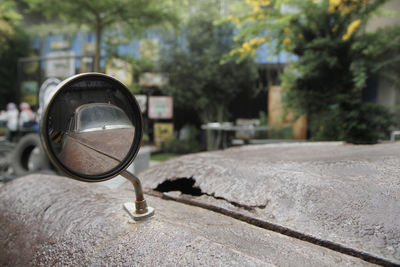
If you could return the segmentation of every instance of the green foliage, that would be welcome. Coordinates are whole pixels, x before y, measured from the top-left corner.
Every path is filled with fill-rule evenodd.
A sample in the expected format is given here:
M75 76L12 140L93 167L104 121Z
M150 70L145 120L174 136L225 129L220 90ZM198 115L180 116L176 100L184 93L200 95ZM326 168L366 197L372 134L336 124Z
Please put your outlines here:
M60 19L68 23L79 25L85 25L96 33L95 71L99 71L100 57L100 47L105 30L113 30L121 33L126 36L132 36L133 32L137 31L167 22L175 23L177 22L174 10L173 11L172 1L150 0L96 0L98 1L86 0L63 1L55 0L23 0L30 5L31 11L39 11L45 15L49 20Z
M86 0L62 1L54 0L25 0L29 5L31 10L40 11L48 18L57 18L79 25L85 25L94 30L99 26L105 29L124 24L136 28L145 26L148 27L162 22L175 20L174 13L172 9L171 1L143 0L100 0L96 1Z
M255 134L255 139L293 139L293 130L292 126L289 126L285 127L280 127L274 128L264 131L256 131ZM262 110L259 114L260 126L268 126L268 115L264 112Z
M14 2L7 0L2 0L0 3L0 54L9 47L9 42L15 38L16 30L17 27L21 18L20 14L16 11Z
M259 113L259 118L260 124L258 125L263 126L268 126L268 115L265 113L267 112L261 111Z
M5 46L7 48L0 52L0 109L4 109L8 102L17 102L17 93L18 83L17 66L18 58L27 56L30 51L26 48L30 47L29 40L28 36L19 28L16 28L13 37L8 40Z
M260 111L259 114L259 126L268 126L268 116L265 111ZM257 139L265 139L269 138L268 133L268 131L255 131L254 138Z
M393 122L393 117L386 107L371 103L363 103L358 100L347 100L341 101L341 105L332 107L310 125L314 134L313 139L316 140L344 140L351 143L360 144L372 144L389 137L389 129Z
M393 57L393 52L399 50L400 46L399 26L372 32L365 31L366 24L372 17L380 12L380 8L387 0L336 0L289 0L285 1L277 0L247 0L248 6L237 14L239 33L235 39L244 42L242 46L236 49L241 55L248 51L253 51L260 42L254 40L266 35L270 38L261 39L268 43L276 53L285 50L290 52L297 56L298 60L289 64L281 78L283 86L290 89L287 95L287 104L298 114L305 113L311 125L310 130L314 139L321 140L344 140L355 143L369 143L377 141L390 125L388 111L375 104L361 103L362 91L366 84L368 78L382 70L387 69L384 73L388 73L387 68L400 61L398 54ZM368 115L363 114L368 111Z
M155 154L151 155L151 160L156 161L162 162L178 156L181 154L171 153L157 153L159 154Z
M150 138L148 134L147 133L143 133L143 135L142 139L145 144L149 143L150 142Z
M4 109L6 102L15 101L17 96L15 92L17 87L17 61L18 57L26 55L27 51L26 47L28 47L27 38L19 27L19 21L21 17L15 9L14 1L0 1L0 80L0 109Z
M286 126L288 127L278 128L272 129L268 131L268 138L273 139L293 139L293 130L292 126Z
M249 59L245 60L238 64L231 60L231 61L220 64L223 55L228 52L232 47L233 26L228 25L214 26L213 21L215 18L211 13L200 12L193 15L185 26L182 34L183 38L178 38L168 41L167 47L161 51L161 71L169 73L170 86L166 89L166 93L174 96L174 103L181 107L195 110L203 123L214 121L223 121L227 119L228 114L227 108L237 94L242 90L255 90L255 85L256 71L254 63Z
M197 137L199 132L197 128L195 126L191 125L185 125L184 130L186 134L185 138L182 141L178 138L176 133L170 138L166 141L163 147L163 151L165 152L172 153L176 153L180 154L191 153L197 152L201 150L201 146L197 139Z
M23 30L20 26L19 22L21 18L15 7L14 1L2 0L0 3L0 109L4 109L8 102L16 102L18 97L17 92L18 85L17 82L17 66L18 58L21 57L27 56L29 52L29 39Z

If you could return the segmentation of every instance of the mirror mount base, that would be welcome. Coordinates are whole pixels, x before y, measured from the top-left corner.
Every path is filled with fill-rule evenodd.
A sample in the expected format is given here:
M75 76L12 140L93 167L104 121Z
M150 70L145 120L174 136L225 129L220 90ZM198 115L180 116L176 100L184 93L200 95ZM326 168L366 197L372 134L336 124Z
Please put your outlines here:
M144 200L144 196L141 183L138 177L136 176L132 173L126 170L122 172L121 171L121 175L132 183L134 187L136 196L136 200L133 204L133 202L124 203L124 208L128 213L134 220L141 220L150 217L154 215L154 208L150 207L148 207L145 198Z
M145 199L144 202L144 203L146 206L144 209L138 209L138 204L136 201L135 203L131 202L124 203L123 207L132 218L136 221L145 219L150 217L154 215L154 208L150 207L147 207L146 203ZM141 205L143 204L142 202Z

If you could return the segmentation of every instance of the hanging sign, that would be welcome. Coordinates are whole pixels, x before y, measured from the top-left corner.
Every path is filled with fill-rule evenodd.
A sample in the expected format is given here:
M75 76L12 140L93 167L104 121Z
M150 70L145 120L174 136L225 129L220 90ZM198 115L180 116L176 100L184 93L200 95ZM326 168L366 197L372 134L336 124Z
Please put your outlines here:
M172 119L173 117L173 102L172 97L166 96L152 96L150 97L149 98L149 109L148 114L149 118L154 119Z

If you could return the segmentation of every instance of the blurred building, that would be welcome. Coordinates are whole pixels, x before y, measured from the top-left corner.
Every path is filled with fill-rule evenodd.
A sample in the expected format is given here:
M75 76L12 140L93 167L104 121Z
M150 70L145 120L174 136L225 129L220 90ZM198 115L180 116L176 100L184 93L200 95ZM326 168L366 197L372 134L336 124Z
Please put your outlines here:
M365 95L366 100L371 100L374 102L388 106L393 107L400 104L400 86L396 84L393 80L386 78L384 74L372 80L370 86L366 90L364 95ZM367 31L376 31L384 27L389 26L396 25L400 26L400 0L391 0L384 5L385 9L393 13L386 16L378 17L371 20L367 26ZM397 74L398 78L400 81L400 75ZM400 69L396 71L400 74Z

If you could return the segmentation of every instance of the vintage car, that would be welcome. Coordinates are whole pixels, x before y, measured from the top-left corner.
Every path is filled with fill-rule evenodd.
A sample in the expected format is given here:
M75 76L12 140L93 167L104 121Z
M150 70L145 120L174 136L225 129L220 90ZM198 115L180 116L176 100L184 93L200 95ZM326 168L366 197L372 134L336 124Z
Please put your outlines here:
M42 140L52 162L72 180L62 176L35 174L16 179L0 188L0 266L373 266L400 266L400 168L400 143L355 146L338 142L274 144L243 146L220 151L198 153L175 158L147 169L139 174L143 183L126 169L135 157L141 138L140 110L128 91L111 77L93 73L72 77L59 87L43 118L42 125ZM73 111L84 103L90 93L107 103L110 98L125 112L135 129L135 134L131 142L120 141L130 148L125 159L95 173L87 169L65 164L50 136L51 130L69 123L68 119L58 120L65 117L63 110ZM116 188L95 183L81 183L105 181L119 174L131 181ZM66 99L75 99L59 110L59 104ZM103 150L104 160L113 160L107 151ZM93 89L91 82L98 80L104 81ZM120 86L118 90L109 95L109 89ZM124 203L134 198L134 203ZM154 209L148 207L145 198ZM79 145L76 150L84 149ZM120 94L117 99L111 97Z
M102 173L116 166L125 158L128 153L130 148L129 144L133 142L135 132L135 128L132 124L127 116L122 109L114 105L107 103L91 103L78 106L71 117L67 131L63 134L62 141L63 142L61 152L59 156L62 162L69 168L74 169L78 172L91 174Z

